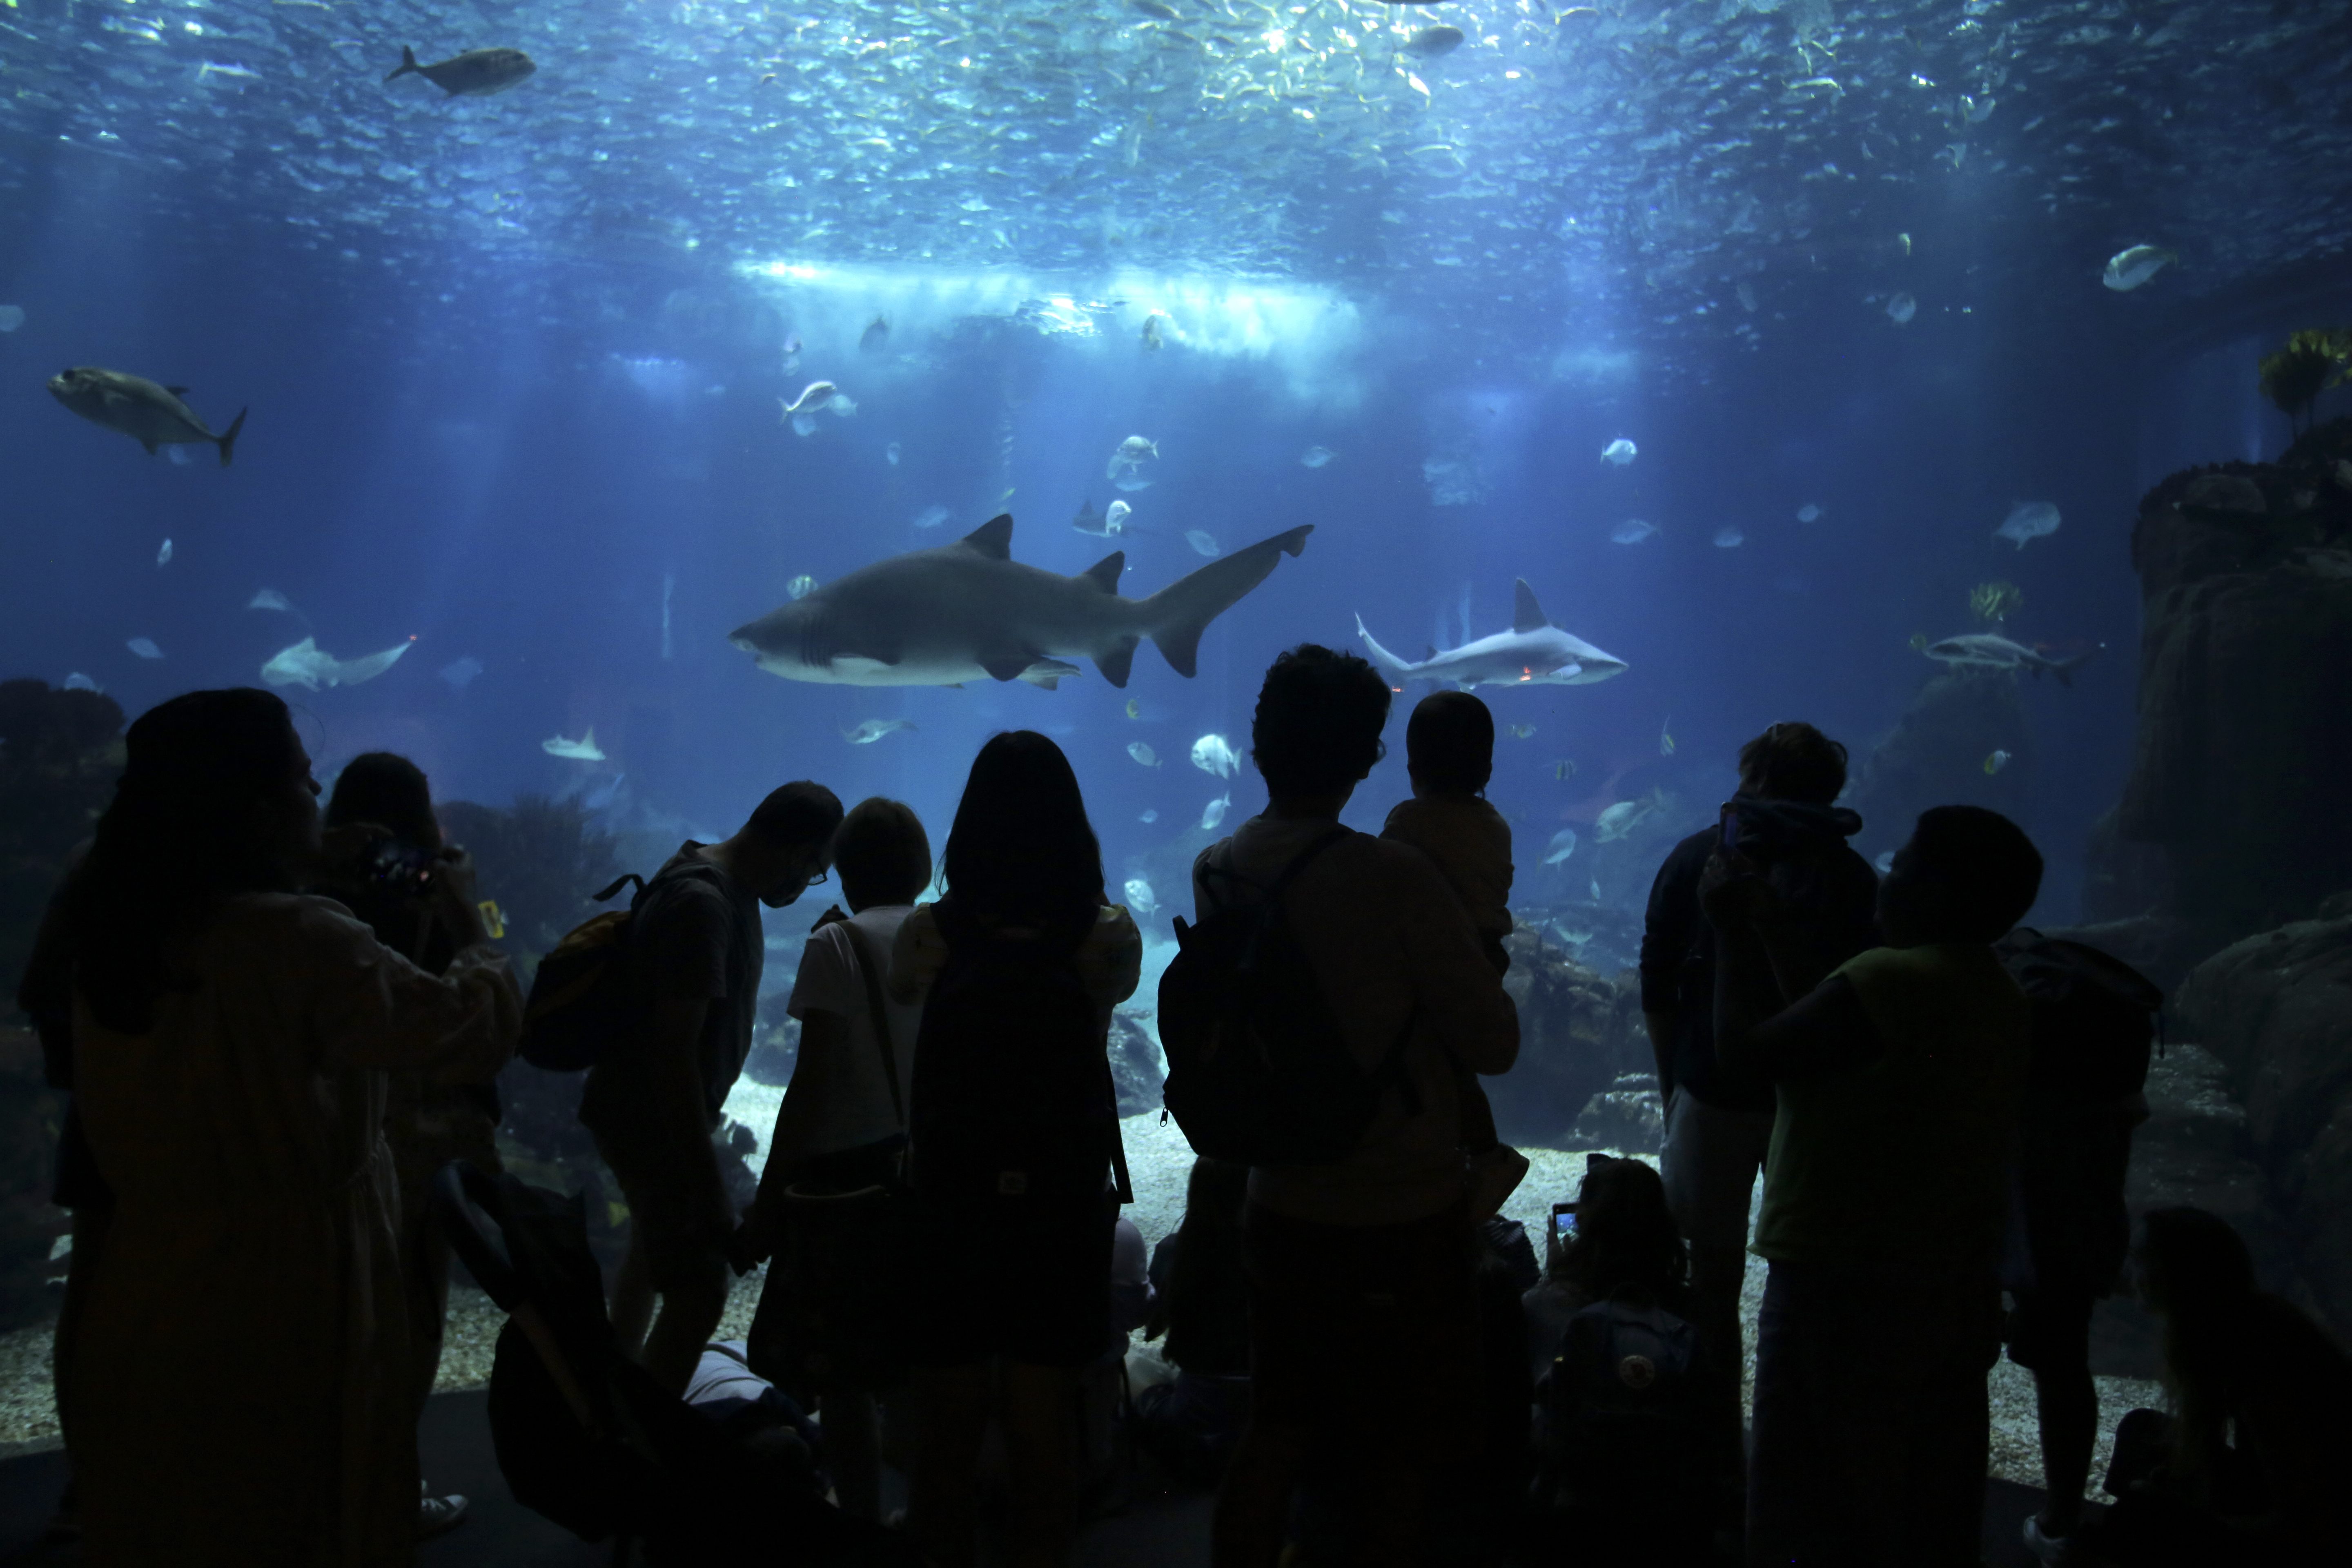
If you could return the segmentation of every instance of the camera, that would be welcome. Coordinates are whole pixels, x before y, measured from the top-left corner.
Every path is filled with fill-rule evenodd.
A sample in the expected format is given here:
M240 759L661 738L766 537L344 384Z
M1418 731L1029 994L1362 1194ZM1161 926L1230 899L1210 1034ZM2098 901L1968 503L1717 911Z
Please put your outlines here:
M370 852L365 873L371 884L410 896L422 895L433 877L437 856L434 852L389 837L375 844Z

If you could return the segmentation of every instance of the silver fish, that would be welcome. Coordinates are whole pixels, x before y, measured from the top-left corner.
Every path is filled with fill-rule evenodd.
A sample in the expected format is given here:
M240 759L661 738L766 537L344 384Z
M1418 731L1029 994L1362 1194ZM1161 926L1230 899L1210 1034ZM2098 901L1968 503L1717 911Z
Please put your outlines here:
M182 399L188 387L163 385L141 376L89 366L71 368L50 379L47 388L60 404L81 417L139 440L151 457L163 445L211 443L219 449L221 467L228 467L247 411L242 409L225 433L215 434Z

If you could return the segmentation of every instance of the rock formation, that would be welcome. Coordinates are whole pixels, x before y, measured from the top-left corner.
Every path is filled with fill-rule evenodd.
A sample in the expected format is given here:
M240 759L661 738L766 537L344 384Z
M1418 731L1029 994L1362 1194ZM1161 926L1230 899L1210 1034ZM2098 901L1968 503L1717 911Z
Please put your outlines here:
M1865 826L1853 843L1868 858L1901 847L1920 814L1934 805L1961 804L1986 806L2023 824L2034 770L2034 744L2014 671L1963 667L1940 670L1925 682L1894 729L1873 751L1845 804L1861 814ZM1986 762L1997 749L2011 754L1998 772L1987 773Z
M2243 1108L2247 1143L2262 1174L2263 1195L2287 1220L2303 1282L2339 1332L2352 1338L2352 899L2330 903L2332 918L2298 921L2238 942L2196 967L2173 1000L2173 1031L2201 1043L2224 1065L2228 1090Z
M1522 928L1507 940L1513 964L1504 982L1518 1010L1521 1041L1517 1063L1509 1074L1485 1081L1504 1141L1554 1147L1626 1146L1621 1138L1642 1136L1643 1110L1622 1097L1656 1092L1651 1054L1640 1023L1638 988L1630 972L1614 983L1569 959L1561 948Z
M2352 832L2345 831L2345 784L2352 771L2352 418L2308 431L2275 465L2231 464L2171 476L2143 500L2132 542L2144 595L2137 739L2130 774L2111 829L2095 847L2092 880L2103 901L2093 919L2142 915L2151 908L2191 919L2223 940L2309 916L2322 898L2352 886Z

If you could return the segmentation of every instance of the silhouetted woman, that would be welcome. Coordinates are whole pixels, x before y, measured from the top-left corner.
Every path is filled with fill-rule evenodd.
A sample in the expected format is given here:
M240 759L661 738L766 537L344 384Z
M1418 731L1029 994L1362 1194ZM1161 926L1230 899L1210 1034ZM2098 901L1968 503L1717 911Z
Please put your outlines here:
M333 898L369 926L383 943L433 975L446 973L468 935L453 925L436 883L446 846L424 771L404 756L381 752L357 755L340 771L324 811L325 827L354 841L352 853L328 867L325 878L310 890ZM449 1244L427 1203L431 1180L446 1163L463 1159L495 1175L501 1168L494 1142L501 1109L494 1084L438 1082L419 1072L388 1073L384 1133L393 1159L398 1194L397 1248L407 1295L413 1361L412 1387L420 1417L434 1386L443 1350L449 1279ZM439 1534L461 1521L468 1502L463 1495L427 1495L420 1501L419 1537Z
M973 1560L974 1469L993 1384L1013 1472L1013 1563L1019 1568L1056 1568L1066 1561L1072 1521L1076 1372L1101 1352L1108 1313L1113 1233L1120 1194L1116 1104L1104 1043L1112 1006L1133 993L1140 967L1140 938L1125 908L1105 905L1099 850L1074 774L1061 751L1043 734L1018 731L992 737L975 759L943 853L944 897L908 916L895 939L890 987L900 998L926 997L910 1103L914 1181L933 1225L942 1308L916 1378L920 1438L909 1510L920 1545L939 1568L963 1568Z
M93 1278L73 1374L86 1560L92 1564L407 1564L419 1512L406 1317L394 1238L394 1171L382 1134L387 1070L483 1079L498 1069L519 1032L520 1001L503 958L486 946L462 857L439 863L444 910L466 942L442 977L423 973L331 901L294 892L315 875L322 848L316 782L283 702L260 689L194 692L154 708L128 731L126 767L64 910L74 977L77 1089L91 1147L118 1198L112 1231Z
M2225 1220L2199 1208L2177 1207L2148 1212L2137 1257L2141 1294L2161 1321L2164 1374L2174 1412L2132 1411L2118 1430L2108 1489L2123 1495L2105 1519L2079 1532L2094 1558L2133 1568L2213 1568L2335 1560L2352 1521L2345 1478L2352 1473L2352 1356L2294 1304L2258 1288L2247 1246Z

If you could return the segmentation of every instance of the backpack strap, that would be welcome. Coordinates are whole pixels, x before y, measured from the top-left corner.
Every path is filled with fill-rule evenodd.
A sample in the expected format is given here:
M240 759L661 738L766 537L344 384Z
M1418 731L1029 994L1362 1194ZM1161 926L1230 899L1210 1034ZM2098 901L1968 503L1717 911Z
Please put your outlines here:
M1355 836L1355 830L1335 824L1332 827L1311 842L1293 858L1272 882L1262 887L1263 897L1269 901L1278 900L1299 874L1327 848L1345 838ZM1260 886L1241 876L1231 868L1232 839L1224 840L1226 854L1224 863L1220 863L1204 856L1200 863L1202 873L1244 887L1255 888Z
M601 890L591 895L592 901L600 902L607 901L616 895L625 885L634 882L638 889L632 899L632 908L643 897L647 886L646 879L635 873L626 873Z
M903 1135L907 1129L908 1119L895 1058L895 1045L890 1032L879 970L869 947L855 927L853 919L839 921L862 974L869 1010L895 1113Z
M1136 1198L1123 1147L1123 1136L1119 1124L1116 1079L1111 1070L1106 1047L1104 1058L1104 1069L1111 1112L1110 1128L1110 1151L1116 1181L1116 1191L1119 1205L1134 1205Z

